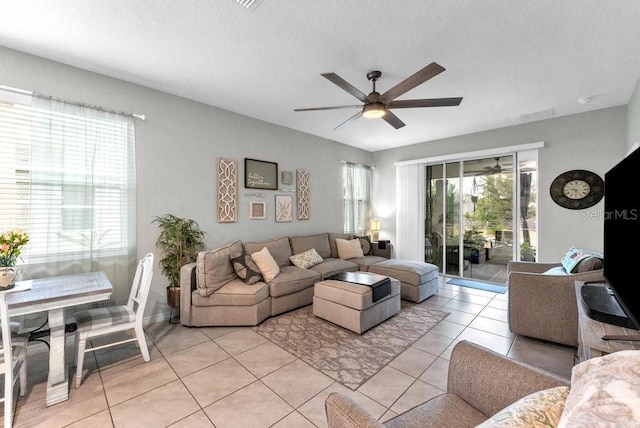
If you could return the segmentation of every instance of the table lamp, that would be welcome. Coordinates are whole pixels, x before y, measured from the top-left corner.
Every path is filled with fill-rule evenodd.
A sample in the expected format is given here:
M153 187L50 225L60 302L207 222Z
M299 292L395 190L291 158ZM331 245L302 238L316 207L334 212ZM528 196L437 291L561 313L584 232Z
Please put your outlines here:
M379 235L379 233L381 229L381 221L378 219L372 219L370 222L370 229L372 233L372 241L374 242L378 241Z

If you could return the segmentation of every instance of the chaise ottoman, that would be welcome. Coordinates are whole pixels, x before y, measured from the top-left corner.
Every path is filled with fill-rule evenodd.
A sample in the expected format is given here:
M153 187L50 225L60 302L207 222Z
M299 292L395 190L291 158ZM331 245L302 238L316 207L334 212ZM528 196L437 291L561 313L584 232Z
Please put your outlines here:
M434 294L438 291L438 280L439 270L437 266L432 264L410 260L396 259L390 259L370 265L369 272L375 273L398 279L401 283L401 295L402 299L418 303L421 302Z
M372 289L370 286L333 279L327 279L314 284L313 311L314 315L359 334L379 324L399 312L401 307L400 282L396 279L390 277L390 293L374 302ZM363 275L374 275L368 272L356 272Z

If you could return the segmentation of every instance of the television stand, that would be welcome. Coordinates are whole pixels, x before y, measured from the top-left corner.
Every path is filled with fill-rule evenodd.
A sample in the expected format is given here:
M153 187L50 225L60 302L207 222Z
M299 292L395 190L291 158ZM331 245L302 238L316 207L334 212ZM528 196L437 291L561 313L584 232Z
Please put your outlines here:
M640 341L640 334L636 335L604 335L601 340L611 340L632 341Z
M640 342L635 341L640 335L640 331L626 328L610 324L595 320L587 316L584 306L581 301L582 297L581 293L584 282L580 281L575 281L575 289L577 305L578 319L578 357L581 362L596 357L623 350L640 350ZM606 340L602 338L608 336L617 338ZM592 285L605 287L605 284L600 285L594 284ZM624 337L624 339L618 339L618 337Z

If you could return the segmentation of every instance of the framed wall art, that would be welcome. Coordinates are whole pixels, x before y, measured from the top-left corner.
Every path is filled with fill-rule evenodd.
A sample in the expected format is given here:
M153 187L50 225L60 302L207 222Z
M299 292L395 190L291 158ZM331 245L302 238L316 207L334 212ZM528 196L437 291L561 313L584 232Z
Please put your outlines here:
M275 222L289 222L293 221L293 195L275 195Z
M296 191L297 201L297 220L308 220L310 217L310 206L309 183L309 172L305 170L301 169L297 169L296 172L297 178L296 182L297 187Z
M237 202L238 198L237 185L237 174L238 168L236 160L222 158L218 158L217 174L218 180L217 199L218 211L217 209L218 222L222 223L237 222Z
M286 185L290 185L293 184L293 172L291 171L282 171L281 176L281 178L282 184Z
M266 215L266 202L251 201L249 208L249 219L265 219Z
M278 190L278 165L277 163L245 158L245 188L259 189Z

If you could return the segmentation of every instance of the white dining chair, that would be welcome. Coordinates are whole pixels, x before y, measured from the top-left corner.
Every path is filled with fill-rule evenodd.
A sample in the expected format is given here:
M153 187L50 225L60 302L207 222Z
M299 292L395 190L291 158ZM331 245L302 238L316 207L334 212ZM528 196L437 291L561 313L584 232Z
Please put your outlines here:
M5 293L0 293L0 319L2 335L1 339L2 343L2 348L0 356L0 374L4 374L4 393L2 400L4 403L4 427L8 428L12 426L13 420L14 396L13 391L17 379L20 378L19 390L20 396L25 396L27 385L26 368L27 348L28 336L12 335L7 306L5 298Z
M84 358L84 353L121 344L136 341L145 362L149 362L150 358L142 325L145 306L149 291L152 277L154 255L149 253L138 263L127 304L109 306L78 311L74 315L76 322L74 366L76 370L74 386L78 388L81 383ZM99 336L103 336L122 331L132 333L133 337L128 339L111 342L97 346L87 348L87 340Z

